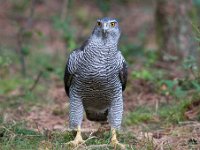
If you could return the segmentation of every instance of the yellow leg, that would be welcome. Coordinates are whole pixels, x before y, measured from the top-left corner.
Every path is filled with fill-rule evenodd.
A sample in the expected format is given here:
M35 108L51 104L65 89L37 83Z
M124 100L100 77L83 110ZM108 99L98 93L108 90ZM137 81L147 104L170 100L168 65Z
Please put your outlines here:
M118 142L120 141L117 140L116 133L116 129L112 128L111 128L111 133L112 135L111 140L111 144L116 150L117 147L124 150L125 149L126 149L125 145L124 145Z
M80 144L84 143L84 139L83 141L81 134L81 130L80 126L78 126L76 136L74 140L67 143L65 144L72 146L70 147L75 147L79 145Z

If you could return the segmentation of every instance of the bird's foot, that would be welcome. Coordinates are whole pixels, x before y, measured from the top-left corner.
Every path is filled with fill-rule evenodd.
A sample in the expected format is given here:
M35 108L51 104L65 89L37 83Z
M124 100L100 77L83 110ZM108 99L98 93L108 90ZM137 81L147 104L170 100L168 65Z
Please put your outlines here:
M116 139L112 140L111 141L111 146L115 147L114 148L114 149L118 149L125 150L126 148L127 147L123 144L119 143L120 142Z
M84 143L85 141L81 138L79 139L74 139L74 140L67 143L64 145L67 145L71 147L76 147Z
M71 149L72 148L78 147L84 144L85 141L83 140L81 134L80 127L78 127L77 133L75 139L74 140L69 142L65 144L67 147Z
M119 142L117 139L116 130L113 128L111 128L112 138L111 139L111 143L110 144L115 148L113 149L118 149L125 150L126 148L126 146L120 143Z

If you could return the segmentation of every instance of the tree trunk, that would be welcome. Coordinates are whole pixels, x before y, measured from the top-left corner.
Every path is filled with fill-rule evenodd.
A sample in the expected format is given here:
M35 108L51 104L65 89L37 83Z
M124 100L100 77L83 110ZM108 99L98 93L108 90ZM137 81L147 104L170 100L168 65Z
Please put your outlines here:
M195 36L193 35L192 26L192 21L190 17L192 13L194 13L192 5L192 0L157 0L157 4L156 9L155 16L157 39L160 51L160 56L162 60L178 60L186 58L190 55L194 56L195 58L198 44L198 43L199 42L195 41Z

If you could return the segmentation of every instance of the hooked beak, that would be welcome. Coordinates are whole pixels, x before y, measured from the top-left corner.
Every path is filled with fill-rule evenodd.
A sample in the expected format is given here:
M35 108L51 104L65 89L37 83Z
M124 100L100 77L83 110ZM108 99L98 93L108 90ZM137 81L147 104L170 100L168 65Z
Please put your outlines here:
M102 29L103 36L104 34L105 36L108 32L108 24L106 23L104 23Z

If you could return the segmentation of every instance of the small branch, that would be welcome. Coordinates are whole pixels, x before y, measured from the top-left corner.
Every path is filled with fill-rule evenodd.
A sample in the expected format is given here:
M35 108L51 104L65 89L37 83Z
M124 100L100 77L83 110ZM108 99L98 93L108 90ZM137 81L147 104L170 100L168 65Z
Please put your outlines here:
M79 150L81 146L85 146L85 143L91 139L96 138L97 137L94 136L90 137L84 141L85 142L81 144L74 148L74 150Z
M22 25L22 22L21 24L19 20L18 23L20 26L20 27L17 34L17 48L16 50L19 56L20 61L21 65L21 71L23 76L26 76L26 70L25 57L23 51L23 45L25 42L24 40L26 39L23 34L24 34L25 31L28 30L32 28L33 17L35 10L34 12L35 8L35 0L32 0L31 3L30 10L30 14L28 18L27 19L27 25L25 26Z
M109 150L111 147L110 145L106 144L103 144L99 145L90 145L86 147L88 150L93 149L98 149L100 148L103 149L101 148Z
M43 72L41 71L40 71L37 76L37 77L34 82L33 84L28 90L31 92L34 90L38 83L41 77ZM0 98L9 98L13 99L17 97L22 97L26 95L26 91L22 91L21 93L7 97L4 97L0 96Z
M19 58L21 65L21 72L24 77L26 74L26 69L25 60L22 48L23 42L23 37L24 27L20 27L17 34L17 49L16 50L19 56Z
M43 72L41 71L40 70L39 74L38 74L36 79L32 86L30 87L29 91L33 91L37 85Z
M81 132L84 133L93 133L99 131L97 129L85 128L81 129ZM66 128L68 129L64 129L63 132L68 132L77 131L72 129Z

